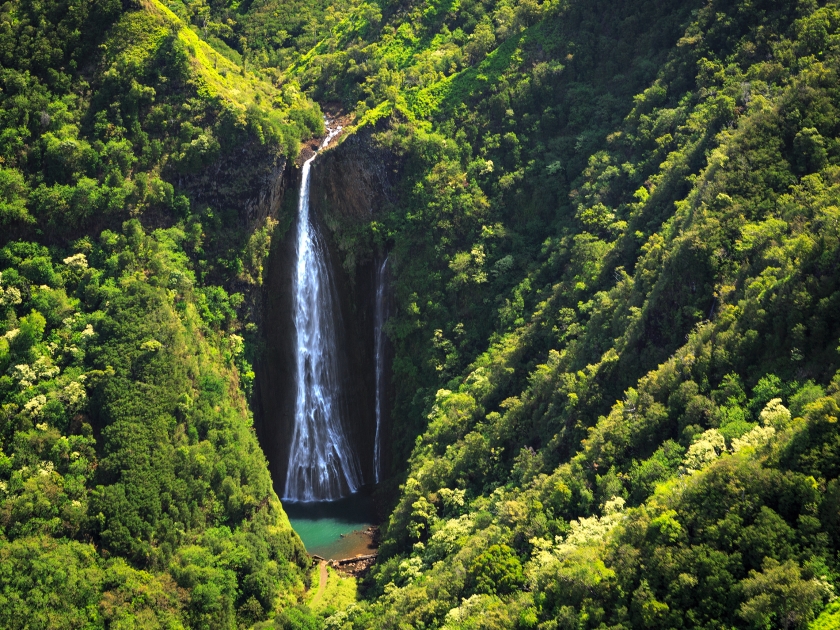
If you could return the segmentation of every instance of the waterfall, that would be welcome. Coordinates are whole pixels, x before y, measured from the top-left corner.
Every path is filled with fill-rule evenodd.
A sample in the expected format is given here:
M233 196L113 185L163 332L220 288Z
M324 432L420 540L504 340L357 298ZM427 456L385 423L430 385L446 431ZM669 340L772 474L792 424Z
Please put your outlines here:
M387 306L385 296L386 268L388 261L387 256L378 270L376 284L376 293L374 333L375 337L375 402L376 424L374 450L374 465L375 481L379 484L381 473L381 429L384 400L383 391L384 387L385 337L384 324L387 317Z
M299 202L296 251L297 260L293 286L294 325L296 338L296 395L294 425L283 499L294 501L336 500L354 492L363 484L359 465L345 433L339 394L339 370L335 322L338 312L336 289L327 263L325 245L309 217L310 167L317 153L303 164ZM332 129L321 146L322 150L340 130Z

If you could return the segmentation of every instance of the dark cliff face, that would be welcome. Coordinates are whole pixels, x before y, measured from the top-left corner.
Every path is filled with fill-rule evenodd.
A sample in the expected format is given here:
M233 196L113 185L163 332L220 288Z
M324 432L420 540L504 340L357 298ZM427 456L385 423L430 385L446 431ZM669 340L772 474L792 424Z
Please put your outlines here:
M311 204L327 221L332 232L358 224L365 224L382 212L392 200L394 186L399 175L400 165L396 156L376 146L368 130L347 137L334 148L327 151L313 163L312 175ZM365 253L344 251L344 255Z
M369 135L350 136L335 148L319 156L312 164L310 191L310 214L317 230L328 245L328 261L337 287L340 315L337 327L342 388L342 404L347 433L360 464L366 485L374 482L374 447L376 427L375 305L377 272L385 254L366 244L354 242L350 247L342 235L355 226L367 223L386 207L395 175L394 159L373 147ZM295 242L297 203L301 173L295 169L286 190L283 212L292 216L280 216L280 225L289 227L275 234L266 272L261 326L264 345L255 366L256 377L253 403L256 429L269 464L276 492L282 497L294 420L296 366L295 358L293 312L293 275L295 268ZM384 471L389 469L389 418L386 412L383 416L382 458ZM390 346L386 344L385 410L391 407Z
M267 458L275 491L282 497L285 478L285 465L288 459L288 445L290 440L294 415L295 389L294 330L292 307L292 274L295 268L294 223L288 216L281 216L279 225L275 232L265 274L261 303L260 323L261 343L254 366L255 378L252 402L255 428L262 448ZM283 204L283 215L294 211L299 185L299 173L289 168L285 174L289 183L285 190Z

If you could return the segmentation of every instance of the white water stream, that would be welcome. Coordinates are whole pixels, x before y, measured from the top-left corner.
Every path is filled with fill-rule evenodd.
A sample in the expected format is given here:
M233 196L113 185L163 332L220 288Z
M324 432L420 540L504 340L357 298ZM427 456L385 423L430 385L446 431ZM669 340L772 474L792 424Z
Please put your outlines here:
M335 324L338 306L334 282L327 264L325 245L313 226L309 212L310 168L318 153L303 163L298 216L296 252L297 264L293 287L294 303L294 321L297 353L296 362L297 383L294 426L283 499L302 502L336 500L357 491L362 484L362 474L356 457L346 436L339 397L339 370ZM320 149L324 149L342 128L331 129Z
M383 383L385 356L385 337L384 324L388 315L385 294L386 272L389 257L386 257L379 269L377 274L376 285L375 324L374 332L375 338L375 358L376 398L375 402L376 424L374 451L374 470L376 483L380 482L381 472L381 429L384 400L383 396L384 382Z

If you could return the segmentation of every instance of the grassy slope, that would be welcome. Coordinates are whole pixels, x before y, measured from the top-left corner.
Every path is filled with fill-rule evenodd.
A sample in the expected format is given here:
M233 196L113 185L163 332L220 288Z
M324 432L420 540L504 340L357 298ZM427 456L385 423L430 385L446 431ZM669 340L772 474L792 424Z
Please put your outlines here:
M312 595L307 604L315 614L322 614L328 611L337 611L345 609L357 600L357 580L350 576L346 576L328 566L326 570L327 575L326 586L322 589L311 589Z

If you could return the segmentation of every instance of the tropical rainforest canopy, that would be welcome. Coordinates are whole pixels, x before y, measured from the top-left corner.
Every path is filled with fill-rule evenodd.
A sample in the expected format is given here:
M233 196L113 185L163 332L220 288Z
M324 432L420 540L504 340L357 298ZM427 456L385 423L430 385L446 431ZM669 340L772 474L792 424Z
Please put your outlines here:
M0 5L0 628L496 628L558 630L609 628L840 629L840 3L811 0L12 0ZM296 161L302 143L324 133L322 106L338 109L354 120L347 134L389 156L399 175L384 207L369 217L332 215L327 224L347 271L389 252L394 306L386 330L393 346L393 457L378 494L388 513L377 561L352 605L311 610L303 604L311 562L280 505L252 424L253 362L259 360L264 269L274 241L288 230L297 200L289 189L277 210L261 213L253 200Z

